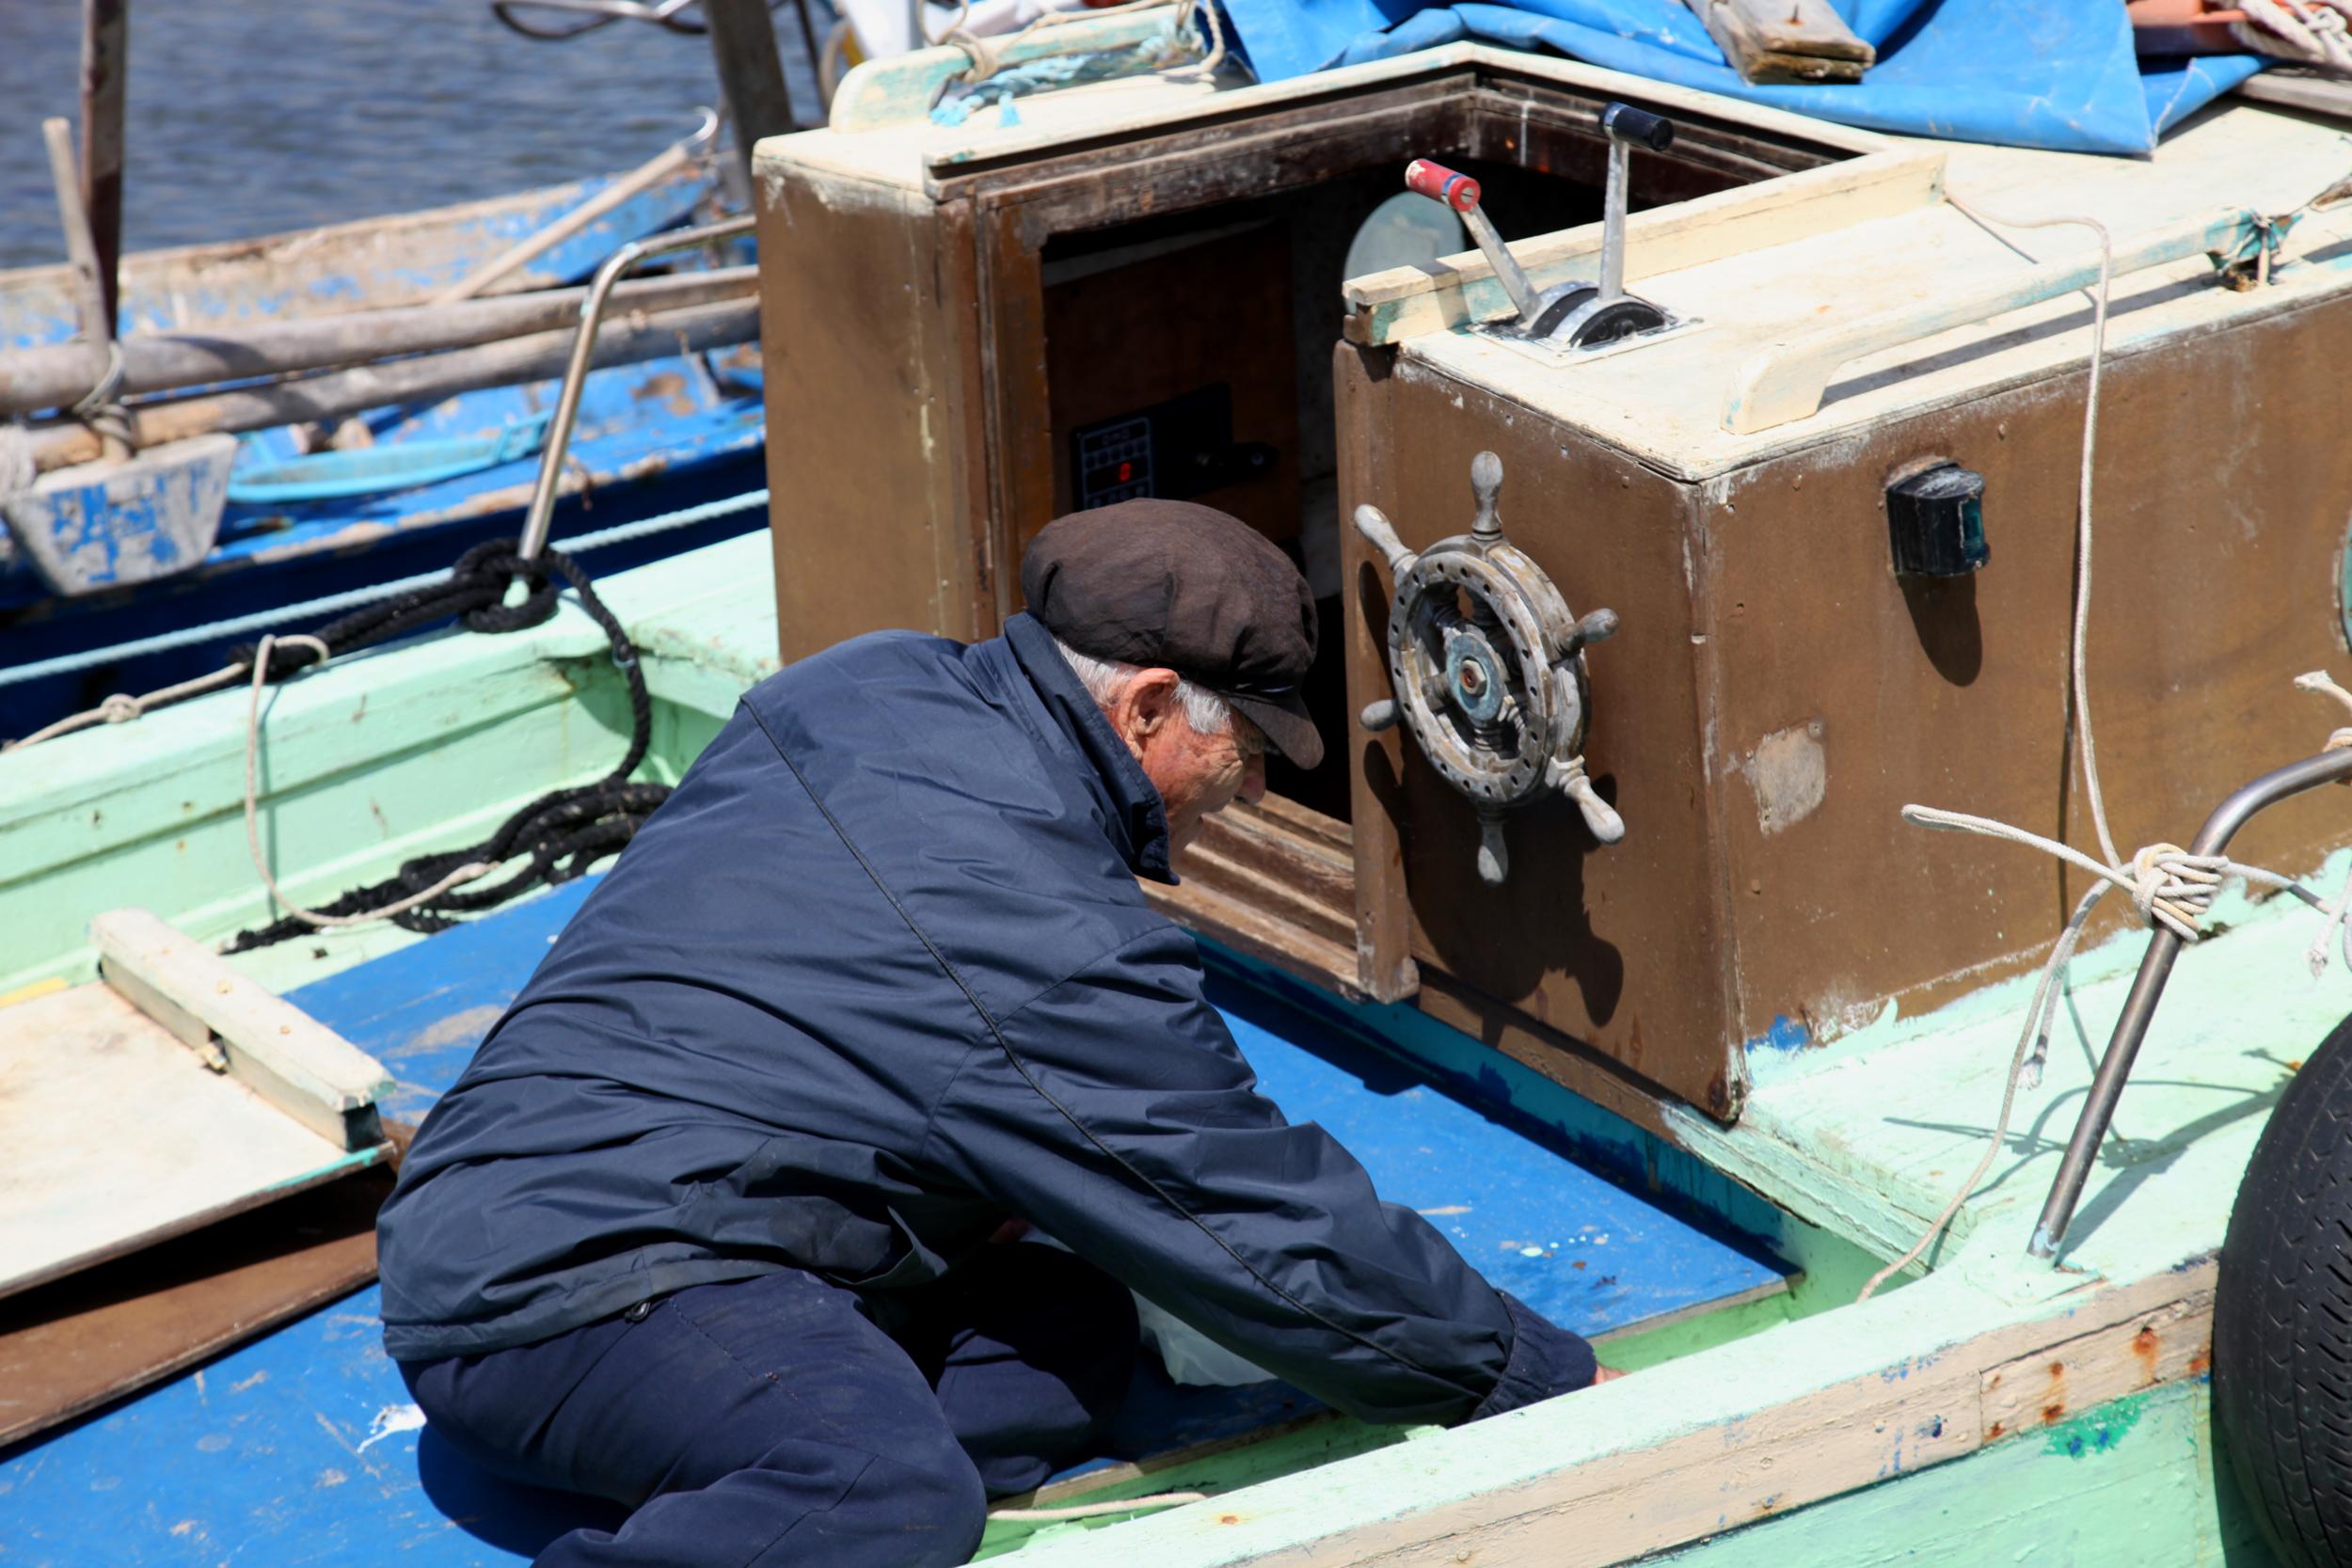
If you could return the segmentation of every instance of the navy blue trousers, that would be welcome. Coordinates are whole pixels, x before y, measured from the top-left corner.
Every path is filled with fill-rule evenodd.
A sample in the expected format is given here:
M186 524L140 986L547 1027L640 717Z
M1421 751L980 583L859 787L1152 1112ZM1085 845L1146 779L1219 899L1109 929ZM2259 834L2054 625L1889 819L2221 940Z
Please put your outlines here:
M556 1541L536 1560L541 1568L730 1568L789 1563L841 1568L916 1568L964 1563L981 1540L987 1497L1030 1489L1065 1465L1094 1456L1126 1390L1138 1351L1132 1298L1108 1276L1066 1252L1027 1244L991 1246L943 1280L917 1291L862 1295L797 1270L685 1290L653 1305L523 1347L401 1367L434 1432L464 1457L514 1480L607 1497L635 1511L616 1532L579 1528Z

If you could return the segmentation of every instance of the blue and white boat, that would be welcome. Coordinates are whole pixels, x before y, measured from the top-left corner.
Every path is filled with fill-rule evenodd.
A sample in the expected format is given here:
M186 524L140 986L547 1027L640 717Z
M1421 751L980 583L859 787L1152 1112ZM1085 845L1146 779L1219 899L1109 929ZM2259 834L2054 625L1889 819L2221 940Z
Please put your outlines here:
M326 430L285 424L243 435L209 546L110 582L104 573L65 583L8 530L0 532L0 736L20 736L119 691L146 691L215 670L256 619L446 567L474 544L518 533L561 382L546 375L367 408ZM720 195L707 131L635 174L578 182L473 203L252 240L135 253L122 260L118 332L134 346L146 334L190 335L437 303L477 272L498 272L481 296L508 298L583 281L619 246L684 226L715 210ZM733 341L592 371L585 379L553 517L553 545L757 488L763 454L761 378L756 341ZM0 355L71 342L77 328L70 267L59 265L0 273ZM608 545L592 564L599 571L622 568L758 526L757 512L744 511ZM101 498L75 520L80 552L103 563L131 547L139 518ZM690 267L749 261L748 244L689 255ZM549 229L563 235L517 263L515 252Z

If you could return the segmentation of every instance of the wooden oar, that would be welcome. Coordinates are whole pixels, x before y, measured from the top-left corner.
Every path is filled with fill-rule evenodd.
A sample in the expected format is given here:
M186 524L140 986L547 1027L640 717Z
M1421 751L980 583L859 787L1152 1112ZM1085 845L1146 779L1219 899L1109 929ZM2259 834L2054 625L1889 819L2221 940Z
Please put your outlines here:
M472 347L576 324L587 290L581 287L534 292L448 305L428 304L240 326L235 329L133 335L118 344L124 363L118 391L124 396L143 395L214 383L356 365L389 357ZM76 341L0 354L0 417L68 406L90 388L106 369L106 356ZM613 291L615 313L670 310L699 304L753 298L757 288L755 265L628 281Z
M440 355L426 356L257 387L138 405L129 411L134 437L142 445L211 432L241 432L299 422L329 420L381 405L434 402L469 390L550 378L564 373L578 331L568 327ZM749 342L758 336L758 305L744 297L612 320L599 336L592 365L600 368ZM31 427L27 440L38 470L88 462L99 455L99 437L79 420L62 420Z

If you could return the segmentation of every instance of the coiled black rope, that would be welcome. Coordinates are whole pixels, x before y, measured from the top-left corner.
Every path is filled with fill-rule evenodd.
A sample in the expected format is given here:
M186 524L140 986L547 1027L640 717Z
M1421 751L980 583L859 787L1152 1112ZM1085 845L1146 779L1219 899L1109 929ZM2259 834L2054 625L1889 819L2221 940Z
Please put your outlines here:
M421 934L446 929L463 915L483 912L538 886L557 884L580 877L597 860L623 847L671 791L668 785L629 782L650 749L652 705L635 646L618 619L596 596L588 575L569 558L552 550L527 562L510 542L476 546L459 560L447 581L362 608L322 627L315 635L335 656L456 617L468 629L495 634L538 626L554 614L562 591L559 576L608 637L612 658L627 682L631 716L631 737L620 764L596 783L549 792L521 808L482 843L410 859L390 879L351 890L317 911L326 915L349 915L382 907L434 886L459 867L477 863L499 864L528 855L528 862L499 881L468 883L389 917L392 923ZM236 954L316 931L312 924L292 914L257 928L240 931L223 951ZM321 660L308 641L270 645L267 678L279 681ZM244 647L231 661L249 670L256 651ZM526 594L516 605L505 603L511 584L520 581Z

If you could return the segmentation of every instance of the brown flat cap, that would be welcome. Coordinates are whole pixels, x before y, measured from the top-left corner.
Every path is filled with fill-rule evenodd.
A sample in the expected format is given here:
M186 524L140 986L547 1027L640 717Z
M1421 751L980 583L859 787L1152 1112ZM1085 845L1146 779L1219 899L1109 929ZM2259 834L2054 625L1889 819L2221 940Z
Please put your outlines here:
M1099 658L1172 670L1227 700L1295 766L1311 768L1322 759L1323 746L1300 693L1317 644L1316 612L1308 583L1281 549L1241 520L1216 509L1185 501L1138 498L1064 516L1041 531L1025 554L1021 580L1029 611L1068 646Z

